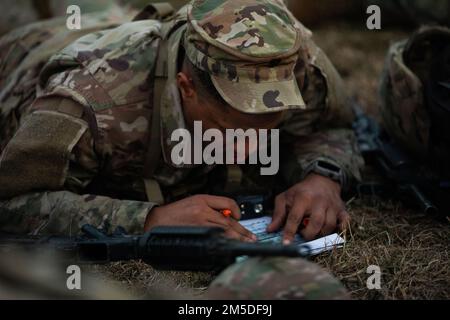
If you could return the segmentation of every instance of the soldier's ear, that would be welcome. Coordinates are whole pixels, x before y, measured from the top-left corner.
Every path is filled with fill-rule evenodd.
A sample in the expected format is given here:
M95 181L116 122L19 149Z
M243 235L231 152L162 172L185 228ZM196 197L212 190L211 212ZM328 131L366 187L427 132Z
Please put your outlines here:
M187 74L183 72L179 72L176 77L177 86L180 91L183 101L191 101L196 99L197 98L197 94L192 80Z

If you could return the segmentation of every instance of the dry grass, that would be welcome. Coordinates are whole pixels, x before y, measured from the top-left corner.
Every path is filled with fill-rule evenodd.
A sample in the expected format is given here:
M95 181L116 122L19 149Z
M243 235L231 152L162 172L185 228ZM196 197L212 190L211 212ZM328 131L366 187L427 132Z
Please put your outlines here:
M356 199L349 204L349 210L352 217L351 231L347 235L347 243L345 248L317 256L313 260L332 272L348 289L355 299L450 299L450 232L449 225L440 223L422 215L405 209L399 204L387 202ZM377 105L377 88L386 52L391 42L407 37L407 32L395 30L374 32L366 31L344 24L323 27L315 32L315 39L328 55L341 74L351 94L355 95L366 107L370 112L376 115ZM194 295L202 291L214 277L204 273L156 272L150 267L140 262L116 263L106 267L96 267L139 294L166 294L186 297L187 291ZM382 271L381 290L367 290L366 283L368 276L366 270L369 265L378 265Z
M188 299L197 296L204 292L215 276L213 273L199 272L157 271L147 264L141 261L132 261L128 262L119 262L113 263L103 266L94 266L90 269L95 273L100 273L110 279L116 281L118 285L128 290L132 296L139 297L163 299L165 298L172 299Z
M330 254L322 254L313 260L328 269L345 284L354 298L363 299L450 299L450 230L448 225L436 221L422 214L405 209L399 204L377 201L370 206L364 201L360 199L349 205L349 210L352 217L352 225L346 236L347 243L344 248L335 250ZM369 265L376 265L380 267L382 275L381 290L368 290L366 284L369 275L366 271Z
M333 272L347 287L355 298L369 299L450 299L450 252L450 232L449 225L436 222L422 215L406 210L399 204L386 203L382 201L365 201L360 199L350 204L350 212L353 219L351 231L348 235L346 248L320 256L314 260ZM407 38L408 34L405 30L395 30L369 31L343 23L332 26L325 26L315 32L315 40L328 55L342 76L350 94L356 97L371 114L378 115L378 88L386 54L391 43ZM366 289L366 267L372 264L380 266L382 274L382 289L379 291Z

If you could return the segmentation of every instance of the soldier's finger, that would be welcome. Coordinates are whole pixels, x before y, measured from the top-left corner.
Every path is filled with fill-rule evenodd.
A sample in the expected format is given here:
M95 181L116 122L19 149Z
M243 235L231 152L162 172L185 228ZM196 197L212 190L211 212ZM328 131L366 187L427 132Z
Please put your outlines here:
M209 226L218 227L222 228L224 231L224 235L228 238L235 239L240 241L249 242L254 242L254 240L244 235L229 227L229 226L214 222L209 222L208 224Z
M232 229L236 232L249 239L253 241L257 240L257 236L252 233L241 225L235 220L228 218L225 217L216 212L215 213L214 215L211 214L208 220L210 222L219 225L224 229L227 230Z
M300 232L305 240L311 240L315 238L320 232L324 225L325 221L326 212L326 208L321 206L317 206L311 211L311 215L309 221L309 222L305 229Z
M351 217L345 209L343 210L341 210L337 215L338 227L339 231L343 231L347 230L350 226Z
M325 222L320 232L321 235L324 236L331 234L336 229L337 223L337 214L333 211L330 209L329 208L326 212Z
M238 239L242 238L243 236L238 234L234 231L230 231L230 229L226 226L219 223L217 223L213 221L209 221L206 225L208 227L216 227L220 228L224 230L224 234L227 238Z
M217 196L205 195L201 197L203 198L203 199L209 207L218 211L222 210L227 209L231 210L232 214L232 217L237 220L240 220L241 216L240 210L238 205L237 204L233 199L225 197Z
M229 225L232 229L245 237L250 239L253 241L257 241L257 236L244 227L238 222L237 221L232 219L228 219L229 221Z
M286 209L286 198L283 194L279 194L275 199L275 204L274 211L271 222L267 228L267 232L274 232L280 229L286 219L287 210Z
M225 236L229 238L234 239L245 242L254 242L254 241L243 235L239 233L232 229L229 229L225 232Z
M301 199L295 201L294 205L290 211L289 211L287 219L286 224L283 231L283 244L290 244L293 240L300 224L305 214L306 208L307 210L306 202Z

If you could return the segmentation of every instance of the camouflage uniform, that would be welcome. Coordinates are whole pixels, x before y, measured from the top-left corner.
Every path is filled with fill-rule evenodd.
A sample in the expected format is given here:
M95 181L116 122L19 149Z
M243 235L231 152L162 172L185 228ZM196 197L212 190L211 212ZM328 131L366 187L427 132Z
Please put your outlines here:
M450 28L437 27L423 27L412 35L409 39L392 45L387 56L380 90L381 98L381 113L383 126L387 131L408 153L434 171L439 176L450 177L450 171L448 167L450 160L450 131L448 125L450 117Z
M321 160L343 170L342 188L347 189L351 182L360 178L359 170L362 164L350 126L353 118L338 74L327 58L311 39L311 33L295 19L280 1L195 1L164 22L147 19L155 12L148 8L134 21L115 26L109 19L104 25L93 25L87 34L53 55L50 61L44 51L35 62L36 52L31 51L40 42L29 38L25 31L16 36L26 43L23 55L31 62L25 67L14 65L15 54L3 55L1 68L18 67L22 72L14 72L13 83L0 91L2 135L3 140L0 167L0 223L2 230L19 233L48 234L55 233L76 234L82 224L89 223L99 227L112 228L121 225L131 233L141 232L147 214L155 204L147 199L145 176L147 155L159 150L146 150L154 132L155 95L160 95L161 155L151 177L161 188L166 201L207 190L208 175L215 166L199 165L174 166L170 160L170 151L173 145L169 138L174 129L185 127L180 98L175 82L176 69L180 44L184 43L187 56L197 67L210 73L214 86L231 107L251 114L286 110L282 125L280 142L288 152L282 154L280 175L288 186L300 182L314 162ZM167 35L167 68L161 71L168 78L162 92L153 90L160 67L156 64L157 54ZM251 99L242 99L240 87L246 89ZM13 43L7 36L0 45L7 48ZM41 36L51 40L58 33ZM40 34L36 28L30 35Z
M301 259L271 258L253 258L244 262L238 263L231 266L224 271L213 281L205 294L205 298L212 299L253 299L262 300L266 299L299 300L307 299L311 300L350 299L348 294L340 282L329 274L319 270L317 265Z

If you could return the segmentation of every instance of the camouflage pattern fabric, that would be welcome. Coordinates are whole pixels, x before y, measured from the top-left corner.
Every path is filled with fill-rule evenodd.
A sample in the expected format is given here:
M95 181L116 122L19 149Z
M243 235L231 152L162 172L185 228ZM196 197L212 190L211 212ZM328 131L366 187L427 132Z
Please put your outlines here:
M0 151L2 151L18 127L22 117L28 113L31 104L36 97L37 82L39 74L43 66L51 56L81 36L95 31L113 27L120 23L131 19L133 12L129 12L113 6L108 10L100 14L83 14L83 28L79 30L68 30L65 24L65 18L57 18L41 22L37 22L14 30L2 37L0 43Z
M300 47L301 33L296 27L295 21L287 9L278 2L262 0L254 1L232 1L216 0L214 1L194 1L193 5L188 8L188 17L189 21L185 43L186 53L192 63L200 69L209 73L215 87L229 105L244 113L267 113L290 109L306 108L304 102L299 91L293 72L298 56L298 51ZM243 100L242 92L247 92Z
M265 300L269 299L288 300L311 300L350 299L349 295L340 282L315 264L302 259L274 258L253 258L233 265L224 271L215 279L207 290L206 297L212 299L248 299Z
M2 231L15 234L47 235L62 234L72 236L80 234L81 227L85 224L91 224L101 229L113 231L114 226L126 226L129 233L136 234L142 232L146 216L153 206L149 203L129 200L123 201L102 196L92 195L80 195L67 191L57 191L55 192L48 192L30 193L16 197L8 201L2 201L0 212L0 225Z
M142 175L145 155L149 139L153 96L152 76L161 23L155 20L143 20L124 23L115 28L99 29L80 38L59 52L57 47L53 56L42 69L34 69L32 79L19 76L13 89L17 90L30 83L39 84L26 100L18 100L11 109L1 105L2 119L7 119L13 109L16 116L23 109L35 111L49 110L65 113L64 109L76 109L89 128L74 145L68 157L68 169L59 185L44 186L31 184L19 194L8 196L0 205L1 227L10 230L39 233L41 225L60 226L60 230L52 227L52 232L77 233L76 223L54 223L52 219L73 205L74 221L80 221L85 217L92 217L98 225L107 222L113 229L119 220L123 227L138 233L142 229L144 212L149 212L154 204L147 201ZM281 158L280 175L291 185L300 181L305 170L313 161L320 159L341 167L347 176L348 187L359 175L362 160L357 150L351 129L352 115L338 74L324 54L311 40L311 33L296 22L300 44L294 76L307 108L288 111L280 128L282 148L293 151ZM176 168L170 161L171 142L169 138L172 131L178 128L186 128L182 114L181 99L174 81L179 49L187 20L187 8L183 8L173 18L173 31L169 40L169 80L162 94L161 125L162 157L153 178L159 182L167 202L191 194L208 192L208 175L215 167L203 165L186 165ZM3 120L2 132L16 132L18 122ZM7 193L8 179L0 185L0 199ZM126 219L114 219L115 215L126 211ZM25 162L17 159L9 159L19 167ZM0 177L8 177L3 168L0 161ZM6 68L10 59L2 60L2 70ZM101 196L102 205L95 201L86 201ZM43 65L41 59L36 61L35 68ZM40 150L28 150L29 157ZM27 51L30 61L34 55ZM38 98L29 106L36 94ZM46 47L48 53L54 48ZM40 72L39 82L35 76Z
M450 29L443 27L423 27L416 32L407 40L392 45L388 53L380 89L380 93L382 98L381 111L383 126L393 138L418 160L428 164L430 168L440 175L450 176L448 165L450 158L449 148L450 134L448 128L450 98L450 67L449 61L450 53Z
M120 225L132 233L142 233L145 218L155 204L147 201L142 174L151 128L153 94L161 94L161 140L162 156L153 178L159 183L167 202L193 193L208 192L208 175L215 167L203 165L175 167L170 160L171 142L169 138L173 130L187 127L182 112L182 101L174 81L180 45L185 42L184 32L190 25L187 12L189 7L184 7L173 17L168 45L168 82L163 92L153 92L153 77L157 49L160 43L161 21L145 19L131 22L123 22L125 14L120 15L120 23L100 20L83 34L63 49L60 39L65 37L63 26L52 25L50 33L42 34L38 24L30 29L21 29L19 38L27 44L20 48L24 59L14 60L16 55L11 53L19 47L13 33L0 40L0 45L8 55L1 57L0 80L11 85L1 91L0 117L3 145L0 163L0 230L16 233L76 235L84 223L111 230ZM338 74L324 54L311 40L311 33L293 19L280 2L245 1L249 7L247 21L264 19L285 25L297 37L292 47L298 53L293 57L288 38L282 54L289 52L288 64L296 61L292 72L306 108L287 110L281 127L281 144L290 152L281 159L281 175L292 185L299 182L309 164L319 159L341 167L345 173L348 184L358 178L362 162L350 128L352 115ZM18 152L15 134L19 127L31 132L21 132L31 140L38 139L31 128L24 125L34 112L53 114L60 113L67 119L75 118L87 128L76 142L67 143L61 180L43 185L25 173L21 179L30 179L18 193L11 194L9 173L5 171L13 165L16 172L20 172L25 164L35 161L40 175L49 172L38 165L41 141L31 141ZM295 273L302 268L301 262L290 262L284 267L281 259L274 262L261 263L261 272L254 268L246 269L245 263L238 266L264 278L273 275L275 284L279 276L286 277L279 283L294 284L286 292L271 291L279 297L309 297L317 297L318 291L304 280L315 272ZM64 126L54 126L54 136L66 134ZM282 268L294 272L278 273L266 273L271 268ZM327 290L334 292L336 281L332 280ZM260 55L264 56L263 48L251 47ZM317 268L317 281L324 273ZM40 51L34 51L37 42L41 45ZM202 0L203 5L217 3ZM8 167L3 164L2 159L7 159ZM25 153L29 159L23 162ZM254 266L253 259L248 264Z
M393 45L390 49L387 58L381 88L382 102L382 115L384 127L403 145L407 146L414 154L418 155L422 158L426 155L429 138L429 134L430 120L424 105L424 99L423 86L419 78L410 71L405 65L403 59L403 52L406 42L402 42ZM406 121L405 125L399 126L399 122L403 122Z

